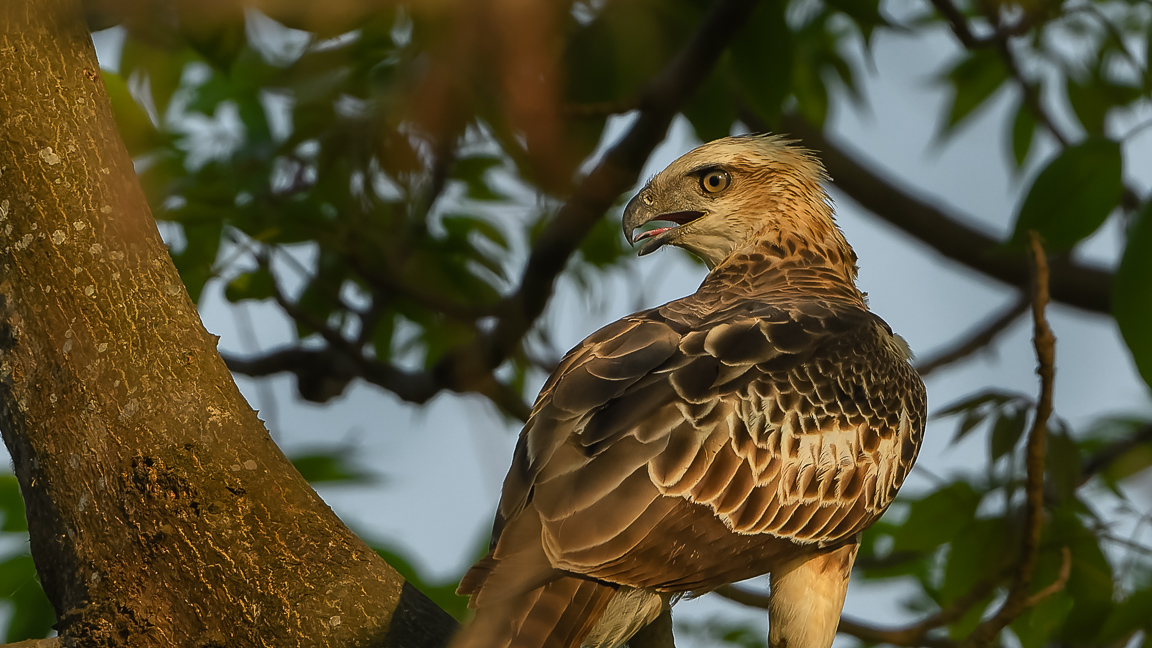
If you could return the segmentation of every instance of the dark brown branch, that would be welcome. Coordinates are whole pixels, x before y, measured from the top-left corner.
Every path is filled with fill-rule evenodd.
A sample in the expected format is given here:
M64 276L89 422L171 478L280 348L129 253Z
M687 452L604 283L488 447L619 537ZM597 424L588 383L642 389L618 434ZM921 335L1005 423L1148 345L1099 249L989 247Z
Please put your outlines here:
M1139 446L1152 443L1152 424L1144 426L1128 437L1114 441L1087 458L1082 462L1080 485L1085 483L1094 476L1101 472L1118 459Z
M994 38L977 38L970 30L967 20L960 10L949 0L932 0L932 4L948 23L953 33L966 49L974 49L986 47L994 44Z
M782 121L782 130L803 140L805 145L818 151L834 181L834 186L872 213L918 239L944 256L1004 283L1023 288L1030 284L1028 264L1017 256L1006 253L998 240L966 224L974 219L944 210L904 190L871 169L871 165L859 155L826 138L824 134L796 115L786 115ZM1066 256L1050 260L1050 290L1053 299L1088 311L1109 313L1113 276L1109 271L1079 263ZM745 113L741 119L754 130L767 130L766 124L756 116Z
M954 615L950 612L946 620L935 622L944 612L929 617L922 622L903 628L891 629L879 628L859 621L844 617L840 619L838 632L850 635L869 643L882 643L905 647L948 648L957 648L958 644L954 641L945 637L933 636L928 634L930 630L948 623L960 617L973 604L988 594L994 585L989 586L979 597L962 606L954 606L957 610ZM749 591L739 587L728 585L714 590L718 595L741 604L762 609L768 609L770 597L764 594Z
M633 186L652 151L665 137L671 121L708 75L730 40L747 19L756 0L718 0L710 8L700 28L658 77L640 94L637 117L625 135L610 148L600 162L580 183L575 193L551 220L535 242L517 290L498 307L499 320L491 332L478 338L476 342L449 353L433 371L444 388L457 390L461 377L494 370L513 352L543 311L552 294L556 279L587 234L621 194Z
M1028 299L1020 298L995 316L986 320L949 347L928 360L918 363L916 367L921 376L925 377L937 369L960 360L986 347L990 344L1028 309Z
M963 13L949 0L932 0L932 3L948 23L953 33L966 49L979 49L989 47L1006 40L1010 37L1026 33L1031 27L1031 21L1028 16L1024 16L1016 24L1007 26L996 25L996 30L994 34L986 37L978 37L973 34Z
M1036 118L1052 135L1062 146L1068 146L1069 138L1061 131L1042 103L1038 85L1028 80L1024 75L1016 61L1015 56L1007 39L997 39L996 44L1005 65L1021 90L1024 103Z
M1025 608L1033 607L1045 599L1063 590L1067 583L1070 577L1071 565L1071 553L1069 547L1061 547L1061 567L1055 581L1046 587L1029 596L1025 604Z
M1039 235L1031 230L1029 237L1034 279L1032 301L1032 311L1034 323L1034 342L1038 363L1040 386L1035 415L1026 446L1026 501L1023 537L1014 579L1003 604L993 617L981 623L967 639L966 646L977 648L990 645L1003 629L1026 609L1030 601L1028 594L1038 556L1044 515L1044 474L1047 438L1047 423L1053 408L1053 389L1055 374L1055 338L1046 320L1045 311L1050 299L1048 287L1049 271L1046 256Z
M260 372L287 371L319 380L312 370L321 369L334 386L355 376L391 390L407 401L424 402L442 390L482 393L508 413L523 420L529 411L520 396L494 378L492 372L514 353L551 298L556 278L594 225L614 203L619 195L633 186L653 149L663 140L673 118L708 75L730 40L745 22L756 0L719 0L711 6L699 29L658 77L641 94L637 103L638 115L630 128L586 177L536 240L516 291L496 307L497 323L489 333L479 335L475 341L448 352L430 372L409 372L366 358L357 344L301 311L279 294L276 299L290 316L320 333L333 348L347 356L348 364L321 351L288 348L258 359L228 358L230 368L249 375L268 375Z
M536 241L516 292L502 304L500 321L493 333L480 341L479 355L493 367L513 350L542 312L553 291L555 280L591 229L622 193L633 186L652 151L665 137L671 121L708 75L730 40L749 16L755 0L719 0L712 5L699 30L656 79L642 93L638 102L639 114L626 134L611 147L600 162L581 182L576 192L549 223Z

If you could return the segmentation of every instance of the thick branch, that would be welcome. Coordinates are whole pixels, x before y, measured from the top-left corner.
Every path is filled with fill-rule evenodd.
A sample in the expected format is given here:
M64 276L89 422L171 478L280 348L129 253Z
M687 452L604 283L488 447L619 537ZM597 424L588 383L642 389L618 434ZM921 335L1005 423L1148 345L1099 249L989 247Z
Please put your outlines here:
M205 331L156 228L130 158L119 138L92 44L76 0L8 0L0 10L0 101L7 119L0 154L0 210L5 224L0 233L0 428L26 503L30 548L44 591L57 614L58 640L39 645L96 646L273 645L443 646L456 623L419 593L339 521L274 444L216 353L217 339Z
M1022 298L1014 302L1006 309L977 326L963 337L954 342L953 345L927 360L917 363L916 367L921 376L925 377L937 369L960 360L986 347L990 344L1028 309L1028 301Z
M783 130L803 140L805 144L819 152L837 188L872 213L918 239L944 256L1006 284L1023 288L1030 284L1028 264L1017 256L1006 253L998 240L966 224L974 219L946 211L907 192L871 169L874 165L827 138L822 132L795 115L787 115L782 120ZM1061 257L1050 260L1050 291L1053 299L1088 311L1109 313L1113 274L1105 270ZM766 124L756 116L745 114L741 119L755 130L766 130Z
M1044 471L1047 437L1047 422L1052 412L1053 390L1055 374L1055 338L1045 318L1045 310L1049 300L1048 282L1049 274L1046 256L1038 234L1032 230L1030 237L1034 282L1032 302L1032 311L1034 323L1034 344L1038 361L1037 373L1040 377L1040 391L1035 416L1026 446L1026 501L1023 537L1015 577L1007 596L999 611L991 618L981 623L968 638L966 645L976 647L988 646L1004 627L1023 612L1030 602L1028 594L1038 556L1044 513Z
M643 166L653 150L664 138L671 121L708 75L730 40L746 20L756 0L718 0L710 8L700 28L660 75L640 94L638 115L627 133L610 148L600 162L581 182L576 192L549 223L536 241L516 292L502 303L500 320L492 333L479 339L475 345L450 356L438 373L454 373L462 366L477 362L491 369L499 365L516 347L542 312L552 293L556 279L587 234L620 195L636 183Z

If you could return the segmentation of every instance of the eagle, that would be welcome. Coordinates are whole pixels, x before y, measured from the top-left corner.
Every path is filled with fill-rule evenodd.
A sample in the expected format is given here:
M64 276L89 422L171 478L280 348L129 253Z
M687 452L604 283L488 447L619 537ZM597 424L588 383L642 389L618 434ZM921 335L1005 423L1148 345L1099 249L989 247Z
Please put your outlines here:
M718 139L688 152L650 180L627 205L622 216L625 236L644 256L668 244L686 249L704 261L710 271L694 294L605 325L566 354L544 386L519 437L501 495L489 553L465 574L458 591L468 596L476 617L455 639L453 648L614 648L623 644L678 598L768 573L770 586L769 643L774 648L829 648L835 635L860 536L892 502L918 455L926 417L926 394L906 343L870 309L856 284L858 259L835 222L823 167L815 155L779 135L751 135Z

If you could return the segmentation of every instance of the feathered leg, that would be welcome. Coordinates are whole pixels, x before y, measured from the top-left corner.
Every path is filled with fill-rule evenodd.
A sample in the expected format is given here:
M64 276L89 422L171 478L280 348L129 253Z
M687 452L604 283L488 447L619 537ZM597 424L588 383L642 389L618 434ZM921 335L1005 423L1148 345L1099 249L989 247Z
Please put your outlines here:
M830 648L835 637L846 593L851 570L859 545L857 540L833 550L812 555L792 561L772 571L770 576L769 641L770 648Z

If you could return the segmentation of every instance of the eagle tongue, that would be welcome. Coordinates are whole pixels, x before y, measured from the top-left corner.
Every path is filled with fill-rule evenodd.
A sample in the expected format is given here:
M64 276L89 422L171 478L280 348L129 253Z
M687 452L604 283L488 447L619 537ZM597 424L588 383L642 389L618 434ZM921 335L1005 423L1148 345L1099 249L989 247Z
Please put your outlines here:
M655 251L667 243L671 232L677 228L674 227L668 227L649 231L644 233L644 241L640 246L638 252L638 256L643 256Z

